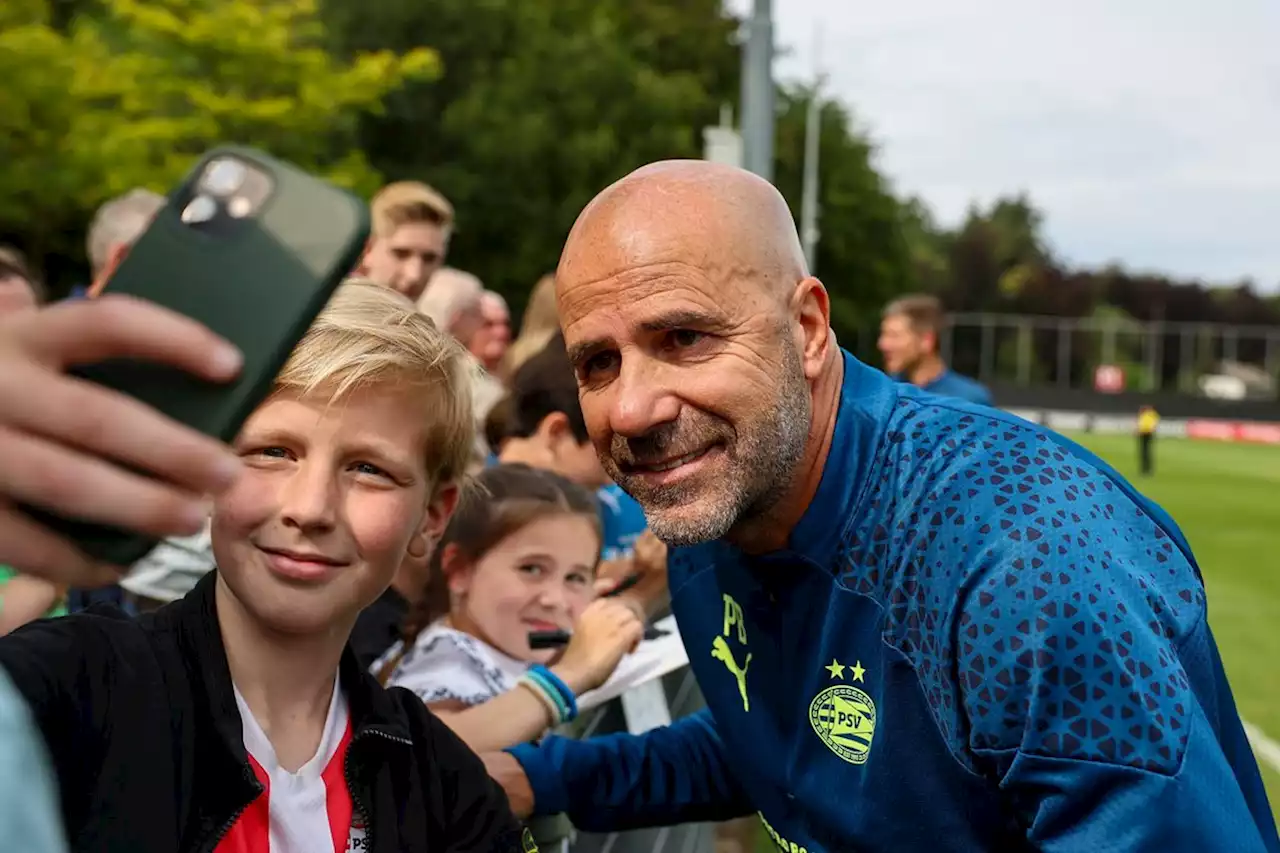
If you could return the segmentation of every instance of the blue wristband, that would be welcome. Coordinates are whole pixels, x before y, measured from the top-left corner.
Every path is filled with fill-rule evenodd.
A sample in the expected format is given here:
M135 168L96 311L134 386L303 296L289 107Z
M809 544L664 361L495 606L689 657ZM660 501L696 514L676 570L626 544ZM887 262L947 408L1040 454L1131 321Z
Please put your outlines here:
M522 676L521 681L526 683L538 691L552 708L555 722L563 723L568 721L570 711L560 694L558 689L544 677L537 673L530 670Z
M567 711L565 722L575 719L579 712L575 694L563 681L546 667L540 664L536 664L529 668L529 674L538 678L557 693L559 699Z

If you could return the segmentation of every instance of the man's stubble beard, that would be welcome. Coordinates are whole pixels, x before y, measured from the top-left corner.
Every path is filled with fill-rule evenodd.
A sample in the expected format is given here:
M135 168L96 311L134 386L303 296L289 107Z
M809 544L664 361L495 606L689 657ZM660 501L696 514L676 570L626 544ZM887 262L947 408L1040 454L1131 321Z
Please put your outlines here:
M763 410L761 419L747 424L746 431L739 431L731 449L727 471L717 484L702 483L665 487L660 494L632 494L612 458L603 460L609 474L642 505L649 528L669 547L683 547L723 538L736 528L764 516L773 509L791 486L806 449L812 419L812 400L799 355L791 345L782 347L782 371L779 376L780 396Z

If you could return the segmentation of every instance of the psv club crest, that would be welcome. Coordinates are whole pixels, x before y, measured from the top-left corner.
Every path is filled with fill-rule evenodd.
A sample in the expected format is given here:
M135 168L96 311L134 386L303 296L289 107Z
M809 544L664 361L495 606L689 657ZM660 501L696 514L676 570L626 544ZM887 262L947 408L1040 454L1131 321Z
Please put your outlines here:
M812 728L821 741L838 757L851 764L860 765L868 760L876 725L877 713L875 703L865 691L844 680L845 669L849 669L849 681L862 682L865 671L859 663L847 668L835 660L825 668L838 683L826 687L815 696L809 707L809 717Z

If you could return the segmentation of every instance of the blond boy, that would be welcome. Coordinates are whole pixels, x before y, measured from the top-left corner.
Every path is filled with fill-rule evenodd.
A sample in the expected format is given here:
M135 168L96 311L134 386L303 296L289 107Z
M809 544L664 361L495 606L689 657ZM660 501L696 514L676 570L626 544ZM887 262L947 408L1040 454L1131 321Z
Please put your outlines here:
M472 439L466 356L402 297L367 282L346 283L295 350L270 396L247 421L233 446L244 471L213 505L212 540L219 567L183 599L135 620L105 610L31 625L0 641L0 662L32 707L58 769L62 811L72 849L298 853L302 851L521 851L523 833L478 759L409 693L380 689L344 648L358 612L384 591L406 554L424 553L452 510Z
M454 211L449 202L439 193L424 183L405 181L389 184L377 193L371 201L372 235L359 268L361 274L415 301L421 296L433 274L444 264L454 223Z

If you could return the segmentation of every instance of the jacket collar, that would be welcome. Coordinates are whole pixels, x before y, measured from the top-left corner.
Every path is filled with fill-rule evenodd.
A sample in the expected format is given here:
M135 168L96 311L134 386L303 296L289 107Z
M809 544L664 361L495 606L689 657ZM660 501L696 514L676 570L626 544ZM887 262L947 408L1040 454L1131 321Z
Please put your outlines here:
M157 611L151 618L154 630L171 632L176 639L193 701L190 710L195 737L193 760L196 769L192 799L194 830L202 841L226 829L224 825L262 790L250 767L243 741L243 731L217 616L214 591L217 578L214 570L203 577L192 591L182 599ZM370 674L362 669L349 646L344 651L339 667L339 683L347 699L353 731L352 761L358 761L365 748L411 743L409 728L392 699ZM354 745L361 735L374 730L384 735L359 748Z

